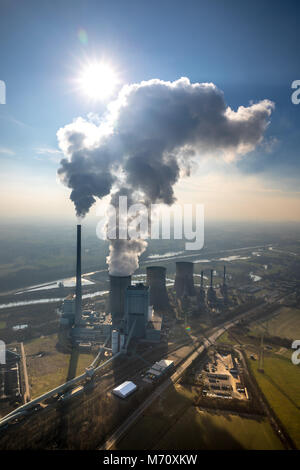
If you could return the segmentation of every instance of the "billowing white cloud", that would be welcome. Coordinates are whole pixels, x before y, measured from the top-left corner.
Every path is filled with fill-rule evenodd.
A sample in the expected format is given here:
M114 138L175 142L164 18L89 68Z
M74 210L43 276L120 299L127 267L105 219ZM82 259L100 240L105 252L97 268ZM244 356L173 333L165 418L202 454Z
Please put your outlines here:
M84 216L97 199L111 193L114 186L129 194L133 200L136 193L146 203L162 202L171 205L174 201L174 185L182 175L189 175L191 162L209 154L232 160L253 150L261 142L274 106L273 102L264 100L246 107L241 106L235 111L226 105L223 93L212 83L191 83L187 77L171 82L155 79L124 86L116 99L108 105L107 111L98 124L96 120L79 118L57 131L59 146L65 155L58 170L58 174L62 182L72 190L70 197L75 205L77 215Z

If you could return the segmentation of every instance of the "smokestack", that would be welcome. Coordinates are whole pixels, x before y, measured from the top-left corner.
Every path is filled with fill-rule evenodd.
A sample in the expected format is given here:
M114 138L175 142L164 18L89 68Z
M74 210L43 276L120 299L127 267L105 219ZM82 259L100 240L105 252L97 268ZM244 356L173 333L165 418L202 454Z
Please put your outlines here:
M226 267L224 264L224 269L223 280L224 286L226 283Z
M211 269L211 276L210 287L212 290L213 286L213 269Z
M202 269L201 274L201 289L203 289L203 279L204 273Z
M80 323L81 319L82 307L82 297L81 274L81 225L77 224L77 250L76 273L76 289L75 312L75 325L81 324Z
M176 266L175 289L177 298L181 298L185 295L190 296L194 296L195 292L193 276L194 264L191 262L176 262Z
M166 288L166 268L159 266L150 266L146 268L147 276L147 284L150 288L150 304L156 309L164 309L168 307L169 303L168 296Z
M123 319L125 311L125 291L127 287L131 285L131 276L116 276L110 275L110 310L112 317L112 323L113 327L119 326L121 320Z

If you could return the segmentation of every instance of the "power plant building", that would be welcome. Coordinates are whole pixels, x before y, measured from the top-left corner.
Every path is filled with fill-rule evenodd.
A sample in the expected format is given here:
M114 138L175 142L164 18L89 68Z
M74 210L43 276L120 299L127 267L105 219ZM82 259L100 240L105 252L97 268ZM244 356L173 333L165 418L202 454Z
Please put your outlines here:
M146 329L148 321L149 309L149 287L143 284L139 283L139 284L132 286L127 287L125 295L125 306L126 328L126 333L131 335L136 338L145 338L146 334Z
M148 266L146 272L147 270L147 284L150 289L150 305L154 305L153 306L155 310L162 310L167 308L169 304L168 296L166 286L166 268L159 266Z
M60 314L60 324L63 325L73 325L75 320L75 298L71 295L64 299L61 309Z
M124 319L125 309L125 292L127 288L131 285L131 276L114 276L110 275L110 291L109 296L110 310L112 318L112 324L114 328L119 327L121 323Z

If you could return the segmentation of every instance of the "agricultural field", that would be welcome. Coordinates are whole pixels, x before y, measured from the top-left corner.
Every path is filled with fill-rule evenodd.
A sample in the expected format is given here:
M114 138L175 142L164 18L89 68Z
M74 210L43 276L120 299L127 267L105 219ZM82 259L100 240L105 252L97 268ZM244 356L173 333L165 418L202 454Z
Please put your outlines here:
M275 336L283 338L292 339L290 340L300 339L300 309L293 307L282 307L274 316L267 321L257 325L251 326L251 334L255 335L259 335L267 329L267 334L270 336Z
M117 444L117 449L159 449L163 450L174 449L182 450L188 449L282 449L281 443L273 431L269 423L264 419L259 420L241 417L230 413L214 413L201 410L193 405L193 395L184 387L177 385L171 388L155 401L144 414L142 418L133 426L125 437Z
M288 358L278 353L269 353L265 355L264 364L264 373L258 372L257 362L251 361L251 368L261 389L272 408L280 420L294 442L298 449L300 449L300 379L299 381L300 366L292 364L290 354Z
M65 382L67 378L71 354L60 352L56 346L58 342L57 334L46 336L24 343L30 388L32 399L52 389ZM91 363L94 358L93 354L80 354L78 360L76 375L78 375L84 371L87 366Z
M258 364L260 336L263 331L265 345L268 345L268 337L276 337L290 339L291 343L295 339L300 339L300 310L293 307L282 307L275 315L269 318L268 322L250 324L248 333L252 338L245 335L240 336L235 334L234 338L241 341L248 356L254 354L255 360L250 360L249 363L252 371L260 387L268 402L298 448L300 448L300 382L299 378L300 366L293 365L291 359L293 349L272 344L272 349L267 348L271 346L265 346L264 351L264 374L258 372ZM230 332L226 332L218 341L225 343L232 343L233 339Z

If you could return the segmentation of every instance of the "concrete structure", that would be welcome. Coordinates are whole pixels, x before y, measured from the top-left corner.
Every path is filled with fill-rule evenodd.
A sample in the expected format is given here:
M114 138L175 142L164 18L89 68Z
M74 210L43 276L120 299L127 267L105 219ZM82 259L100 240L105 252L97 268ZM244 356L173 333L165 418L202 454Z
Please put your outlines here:
M109 295L110 305L110 310L112 317L112 323L113 327L119 327L121 322L124 318L125 310L125 291L127 287L131 285L131 276L110 276L110 291Z
M193 276L194 264L191 262L176 262L176 266L175 289L177 298L181 298L184 296L195 296L195 292Z
M114 389L113 390L113 394L123 399L127 397L137 390L137 386L132 382L130 381L126 381Z
M213 305L217 302L216 293L213 287L213 269L211 269L210 274L210 286L207 293L207 299L210 304Z
M205 294L204 283L204 279L203 281L204 273L202 269L201 274L200 288L198 296L198 302L201 309L203 309L205 305Z
M112 330L111 340L112 350L112 354L115 355L119 350L119 333L116 329Z
M63 302L61 310L60 324L63 325L73 325L75 320L75 297L71 295L70 294Z
M77 250L76 273L76 289L75 312L75 325L80 325L81 319L82 297L81 274L81 226L79 223L77 226Z
M146 334L146 327L148 322L149 306L149 287L141 283L131 286L127 287L125 294L125 331L127 335L131 330L133 323L135 324L132 334L132 338L145 338Z
M120 337L120 351L124 348L125 344L125 340L126 338L124 334L121 334Z
M159 266L150 266L146 268L147 276L147 284L150 289L150 305L153 305L154 309L162 310L167 308L169 304L168 296L166 288L166 268Z
M153 315L151 321L149 321L146 330L146 340L150 342L159 342L161 338L161 336L162 318L156 315Z

